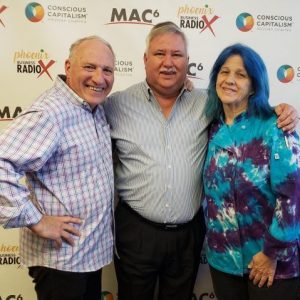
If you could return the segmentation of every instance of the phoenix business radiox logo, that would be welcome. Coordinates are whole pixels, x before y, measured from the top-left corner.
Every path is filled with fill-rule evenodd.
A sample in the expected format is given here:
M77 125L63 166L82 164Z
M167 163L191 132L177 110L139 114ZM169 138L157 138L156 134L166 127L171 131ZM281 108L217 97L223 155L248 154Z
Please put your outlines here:
M243 32L245 32L249 31L253 28L254 24L254 18L249 13L243 12L245 13L241 13L236 19L236 25L239 30Z
M5 244L1 243L3 244L0 244L0 266L16 265L18 268L20 264L19 250L19 246L15 245Z
M123 24L128 24L149 25L153 25L153 19L158 18L160 14L158 10L156 9L147 9L141 10L135 9L117 8L113 8L112 11L110 21L104 25Z
M8 8L4 5L2 5L0 8L0 14L1 14ZM5 26L2 20L1 19L0 17L0 23L1 23L4 28Z
M43 19L44 15L44 8L39 3L33 2L27 5L25 9L25 14L28 20L32 22L39 22Z
M284 83L288 83L293 80L295 73L293 67L292 67L289 65L283 65L279 67L277 71L277 77L280 82Z
M49 71L50 67L52 67L55 62L53 59L50 59L50 55L43 49L42 49L38 51L25 51L22 49L23 50L15 51L13 61L16 65L17 69L17 73L24 74L36 74L39 79L42 75L46 75L53 81L52 77Z
M213 25L220 17L216 15L213 8L206 5L202 7L197 7L186 5L179 7L177 11L177 16L179 19L179 24L180 28L187 28L195 30L200 30L200 33L209 32L215 36Z

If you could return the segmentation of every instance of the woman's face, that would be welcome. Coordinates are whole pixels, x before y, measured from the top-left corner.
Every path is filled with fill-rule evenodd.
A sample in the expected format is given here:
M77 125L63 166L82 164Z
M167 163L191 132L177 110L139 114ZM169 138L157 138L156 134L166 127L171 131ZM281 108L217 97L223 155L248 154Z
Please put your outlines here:
M244 66L243 60L240 55L231 55L225 62L222 66L217 76L216 88L217 94L222 103L227 106L237 108L240 110L246 109L247 108L249 96L253 93L252 83L250 78Z

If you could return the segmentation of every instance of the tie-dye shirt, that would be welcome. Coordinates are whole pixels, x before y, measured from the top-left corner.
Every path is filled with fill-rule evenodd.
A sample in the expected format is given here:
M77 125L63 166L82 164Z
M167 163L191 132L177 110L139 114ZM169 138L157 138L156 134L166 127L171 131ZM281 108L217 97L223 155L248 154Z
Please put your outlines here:
M207 228L207 258L210 265L215 268L226 273L237 275L247 274L249 271L247 267L253 256L262 250L267 256L278 259L275 278L290 278L299 276L299 262L300 202L300 150L299 139L296 133L288 134L277 128L275 115L266 120L251 116L246 112L238 116L232 125L227 125L221 120L212 124L209 136L209 144L207 156L204 168L204 182L205 198L204 205Z

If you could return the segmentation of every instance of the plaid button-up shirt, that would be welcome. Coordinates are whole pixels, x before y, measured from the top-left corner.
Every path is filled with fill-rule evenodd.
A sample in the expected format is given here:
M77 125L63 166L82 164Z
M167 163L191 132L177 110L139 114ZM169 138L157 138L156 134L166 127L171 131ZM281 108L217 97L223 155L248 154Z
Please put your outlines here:
M65 84L63 76L59 76L54 86L42 95L33 105L14 121L10 127L0 136L0 222L5 228L21 227L20 251L22 262L28 266L44 266L66 271L81 272L96 271L111 261L113 248L112 219L113 177L111 150L111 143L108 124L101 106L92 111L89 105L80 98ZM41 238L34 234L27 226L38 222L43 214L62 216L76 216L83 220L82 224L76 225L82 235L76 239L73 247L64 243L59 250L55 249L53 241ZM23 176L26 180L26 185L19 181Z

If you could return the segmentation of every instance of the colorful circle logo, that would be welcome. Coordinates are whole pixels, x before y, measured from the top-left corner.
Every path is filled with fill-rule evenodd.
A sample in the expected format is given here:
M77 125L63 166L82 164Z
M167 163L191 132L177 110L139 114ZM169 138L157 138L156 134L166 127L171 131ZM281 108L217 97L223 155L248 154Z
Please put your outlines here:
M33 2L27 5L25 9L25 14L28 20L29 20L32 22L38 22L42 20L44 16L44 9L39 3Z
M239 30L243 32L246 32L252 29L254 25L254 18L248 13L241 13L236 19L236 25Z
M110 292L104 291L101 293L101 300L114 300L113 296Z
M283 65L278 69L277 73L277 77L279 81L283 83L287 83L293 80L295 73L293 68L289 65Z

